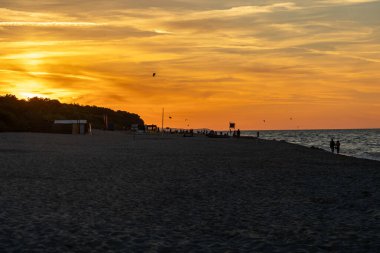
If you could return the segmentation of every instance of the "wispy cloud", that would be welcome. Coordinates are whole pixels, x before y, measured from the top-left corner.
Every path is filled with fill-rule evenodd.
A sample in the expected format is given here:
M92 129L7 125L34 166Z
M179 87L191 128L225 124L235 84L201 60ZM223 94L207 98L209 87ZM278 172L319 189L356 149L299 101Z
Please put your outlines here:
M12 26L10 27L19 26L26 26L45 27L84 27L103 26L107 24L101 24L90 22L23 22L17 21L15 22L0 22L0 26L6 27L7 26Z
M359 4L366 3L379 2L379 0L326 0L322 1L318 1L325 4Z
M258 6L241 6L233 7L228 9L220 10L216 10L197 12L192 13L184 18L191 19L209 19L218 18L235 17L255 14L264 13L270 13L278 11L283 11L300 9L294 3L290 2L286 2L284 3L278 3L270 5Z

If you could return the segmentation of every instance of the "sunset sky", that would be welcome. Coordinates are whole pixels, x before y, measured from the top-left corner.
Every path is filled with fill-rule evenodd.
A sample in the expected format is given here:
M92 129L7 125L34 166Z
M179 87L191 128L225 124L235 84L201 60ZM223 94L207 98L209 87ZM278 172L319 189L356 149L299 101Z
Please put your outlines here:
M241 129L294 129L339 128L371 128L380 127L380 1L368 0L188 0L96 0L87 1L67 0L0 0L0 95L13 94L20 98L38 96L58 99L62 102L95 105L137 113L149 124L161 124L161 110L165 108L165 126L176 127L227 129L231 120Z

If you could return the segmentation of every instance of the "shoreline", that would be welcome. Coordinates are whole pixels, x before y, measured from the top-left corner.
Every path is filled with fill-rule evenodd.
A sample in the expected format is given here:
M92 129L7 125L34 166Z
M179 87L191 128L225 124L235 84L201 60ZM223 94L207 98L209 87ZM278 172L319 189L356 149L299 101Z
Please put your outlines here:
M111 133L117 134L133 136L137 137L140 136L144 136L167 137L174 137L176 138L183 137L183 134L165 133L163 135L160 133L136 133L124 131L119 131L117 130L113 131L109 131L94 129L95 135L100 134L113 134ZM315 146L310 146L284 140L276 139L270 139L259 137L260 138L253 136L243 135L238 138L230 136L220 139L241 139L258 140L269 141L282 142L314 150L318 150L330 153L332 152L330 150ZM68 136L72 136L72 134L49 133L39 132L0 132L0 136L3 134L33 134L50 135L57 136L55 135ZM337 155L344 156L353 158L373 161L380 162L380 157L378 158L371 156L364 157L352 155L348 153L341 152L338 154L334 153L332 154ZM205 135L201 134L194 134L194 137L200 137L209 138ZM263 130L266 131L299 131L297 130ZM369 130L367 129L337 129L340 130ZM81 136L87 136L87 135L91 136L93 134L86 134L84 135L78 135ZM321 129L324 130L336 130L334 129ZM371 130L379 130L376 128L374 129L368 129ZM298 130L301 131L309 131L307 130ZM314 132L314 129L309 130Z
M344 130L314 130L306 131L308 130L272 131L263 132L261 138L272 140L270 139L282 140L307 147L313 147L321 148L329 152L330 151L329 142L331 137L337 140L343 141L343 146L340 153L349 156L366 159L380 161L380 146L379 129L348 129ZM256 135L256 132L250 132L249 135Z
M183 134L166 133L165 132L163 136L161 133L138 133L134 134L133 132L121 131L116 130L114 131L109 131L94 129L95 134L113 134L111 133L117 134L135 136L135 137L140 136L149 136L164 137L162 136L170 137L168 136L175 137L183 137ZM314 150L320 150L331 154L330 150L315 146L310 146L292 142L286 140L274 139L270 139L252 136L243 135L238 138L230 136L226 138L221 139L243 139L258 140L269 141L282 142ZM380 157L378 158L368 155L367 157L361 156L357 156L347 153L342 152L338 154L334 153L334 155L344 156L359 159L361 159L373 161L380 162ZM30 134L53 135L72 136L72 134L47 133L40 132L0 132L0 136L3 134ZM209 138L202 134L194 134L194 137L202 137ZM298 131L296 130L263 130L266 131ZM340 129L343 130L368 130L366 129ZM324 130L336 130L334 129L321 129ZM87 136L88 134L84 135L78 135L81 136ZM372 130L378 130L377 128L375 129L369 129ZM309 130L298 130L301 131L307 131ZM309 131L314 131L313 129Z

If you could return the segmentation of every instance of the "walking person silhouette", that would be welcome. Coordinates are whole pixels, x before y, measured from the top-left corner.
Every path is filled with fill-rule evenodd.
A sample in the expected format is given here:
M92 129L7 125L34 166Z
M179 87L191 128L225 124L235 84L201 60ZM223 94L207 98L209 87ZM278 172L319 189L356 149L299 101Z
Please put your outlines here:
M335 143L335 147L338 155L340 152L340 141L339 140Z
M334 138L331 138L330 145L331 152L334 153L335 143L333 139Z

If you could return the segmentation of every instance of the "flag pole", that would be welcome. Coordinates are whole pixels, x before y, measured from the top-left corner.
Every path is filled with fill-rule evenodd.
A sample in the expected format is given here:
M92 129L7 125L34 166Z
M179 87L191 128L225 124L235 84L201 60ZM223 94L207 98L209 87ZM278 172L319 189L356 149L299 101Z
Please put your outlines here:
M163 135L164 132L164 108L162 108L162 122L161 129Z

